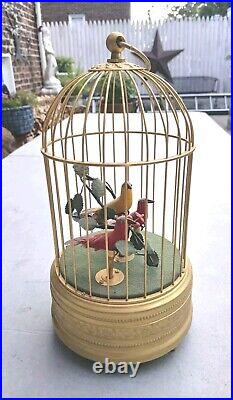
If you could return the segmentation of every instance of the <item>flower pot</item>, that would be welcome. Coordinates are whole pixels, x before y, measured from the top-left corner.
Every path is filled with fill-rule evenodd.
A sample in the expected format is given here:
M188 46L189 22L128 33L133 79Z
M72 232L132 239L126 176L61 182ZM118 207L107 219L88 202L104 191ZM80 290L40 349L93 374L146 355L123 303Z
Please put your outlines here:
M3 108L2 113L2 125L11 132L14 136L23 135L27 133L30 133L34 125L34 119L33 110L32 106L28 105L25 106L13 108Z
M114 106L114 113L123 113L123 107L122 103L115 103ZM129 102L128 105L128 112L131 113L136 111L136 103L134 102ZM112 103L108 103L107 106L107 113L112 113L113 111L113 105ZM102 101L101 106L101 113L105 112L104 111L104 101ZM127 111L126 109L125 111Z

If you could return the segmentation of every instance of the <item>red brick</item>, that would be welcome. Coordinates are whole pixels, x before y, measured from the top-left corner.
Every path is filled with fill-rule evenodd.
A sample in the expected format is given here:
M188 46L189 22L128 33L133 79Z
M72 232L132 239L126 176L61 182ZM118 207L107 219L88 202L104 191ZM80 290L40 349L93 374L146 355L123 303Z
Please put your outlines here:
M68 14L84 14L87 21L92 20L124 19L130 19L130 2L41 2L41 7L43 19L45 22L58 21L68 21Z
M21 32L20 41L22 53L27 54L28 50L30 51L26 61L17 61L12 57L13 68L16 87L16 89L36 90L42 86L42 78L40 60L38 40L38 35L36 23L35 8L35 4L32 2L23 2L19 4L15 2L15 9L19 11L19 24L21 27ZM9 52L9 46L10 40L9 33L5 30L10 25L7 17L3 14L3 52Z

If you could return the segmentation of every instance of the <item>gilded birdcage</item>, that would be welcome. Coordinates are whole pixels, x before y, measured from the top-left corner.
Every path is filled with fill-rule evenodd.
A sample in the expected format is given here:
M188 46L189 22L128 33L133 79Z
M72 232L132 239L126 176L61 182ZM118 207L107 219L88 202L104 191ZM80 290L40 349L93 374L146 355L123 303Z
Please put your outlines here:
M191 324L192 312L191 294L192 286L192 268L186 254L189 200L192 162L194 143L192 123L182 100L169 83L149 70L149 59L127 42L121 33L113 33L108 36L106 43L111 56L106 63L94 66L65 86L52 103L44 124L42 152L44 159L51 214L55 256L51 271L52 315L55 330L60 339L72 350L89 359L103 361L106 357L114 361L146 361L159 357L175 348L187 332ZM122 56L123 49L128 49L140 57L144 64L140 66L125 61ZM81 100L84 104L83 113L76 113Z

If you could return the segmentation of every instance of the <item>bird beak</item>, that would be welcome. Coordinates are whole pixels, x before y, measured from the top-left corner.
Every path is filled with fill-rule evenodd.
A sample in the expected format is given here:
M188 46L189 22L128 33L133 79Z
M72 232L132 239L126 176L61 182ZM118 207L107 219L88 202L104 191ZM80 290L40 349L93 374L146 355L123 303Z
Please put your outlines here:
M154 200L149 200L148 198L147 202L150 203L154 203Z

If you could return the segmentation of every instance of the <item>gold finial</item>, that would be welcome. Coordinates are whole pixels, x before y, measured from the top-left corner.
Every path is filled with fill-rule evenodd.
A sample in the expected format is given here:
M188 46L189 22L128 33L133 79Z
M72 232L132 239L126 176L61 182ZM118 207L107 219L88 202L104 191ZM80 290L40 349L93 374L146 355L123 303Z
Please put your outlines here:
M123 51L124 50L124 46L120 45L120 43L125 42L125 38L122 33L118 32L111 32L113 33L109 34L106 40L106 45L108 49L111 53L111 59L108 59L108 62L121 62L125 60L121 57L122 50Z
M145 63L147 71L151 69L151 65L150 60L145 56L146 55L132 45L126 42L125 38L122 33L118 32L111 32L113 33L109 34L106 40L106 45L108 49L111 53L111 58L106 61L114 63L124 62L125 60L121 57L121 53L125 48L129 50L140 59Z

